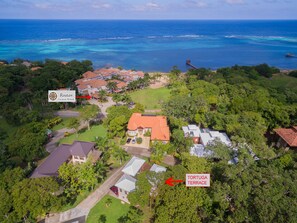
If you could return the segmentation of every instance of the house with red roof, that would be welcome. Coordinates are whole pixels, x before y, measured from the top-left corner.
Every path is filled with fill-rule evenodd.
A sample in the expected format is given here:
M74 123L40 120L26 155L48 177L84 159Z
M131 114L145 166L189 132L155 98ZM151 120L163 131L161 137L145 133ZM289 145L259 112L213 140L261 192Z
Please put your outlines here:
M101 90L106 90L107 88L107 82L104 80L83 80L81 79L76 81L78 92L81 94L87 94L89 95L94 94L100 91Z
M128 123L128 135L134 137L139 136L137 137L143 136L148 130L151 134L150 139L152 141L160 141L164 143L168 143L170 139L170 132L166 116L146 115L139 113L133 113Z
M277 136L278 136L278 140L276 144L277 147L280 148L284 148L289 149L289 148L293 149L297 149L297 126L294 126L290 128L279 128L274 130Z

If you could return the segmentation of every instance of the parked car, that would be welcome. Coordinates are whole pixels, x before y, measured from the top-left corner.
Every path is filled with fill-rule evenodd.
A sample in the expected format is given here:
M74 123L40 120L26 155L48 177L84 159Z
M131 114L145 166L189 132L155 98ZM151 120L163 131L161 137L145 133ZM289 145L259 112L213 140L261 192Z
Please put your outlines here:
M132 144L135 144L136 143L136 139L134 137L132 140Z
M128 145L131 141L131 138L128 138L126 142Z

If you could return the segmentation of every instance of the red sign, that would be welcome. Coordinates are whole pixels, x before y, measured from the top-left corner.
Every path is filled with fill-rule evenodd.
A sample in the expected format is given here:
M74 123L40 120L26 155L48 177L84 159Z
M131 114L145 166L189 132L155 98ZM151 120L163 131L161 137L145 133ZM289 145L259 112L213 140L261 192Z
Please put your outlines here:
M210 187L210 174L186 174L186 186L189 187Z

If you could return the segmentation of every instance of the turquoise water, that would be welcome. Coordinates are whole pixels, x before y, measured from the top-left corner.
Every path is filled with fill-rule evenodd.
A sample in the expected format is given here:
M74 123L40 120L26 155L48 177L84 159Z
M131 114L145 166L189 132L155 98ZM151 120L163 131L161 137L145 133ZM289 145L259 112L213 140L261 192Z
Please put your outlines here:
M297 21L106 21L86 20L82 21L76 20L72 21L68 20L0 20L0 59L11 60L15 58L20 58L32 60L42 60L49 58L67 61L74 59L82 60L87 59L92 60L96 68L107 65L120 66L148 71L168 71L172 66L177 65L183 70L187 68L185 64L186 59L191 59L196 66L203 67L215 68L237 64L242 65L253 65L261 63L266 63L283 68L297 68L297 58L285 58L286 53L292 53L297 54Z

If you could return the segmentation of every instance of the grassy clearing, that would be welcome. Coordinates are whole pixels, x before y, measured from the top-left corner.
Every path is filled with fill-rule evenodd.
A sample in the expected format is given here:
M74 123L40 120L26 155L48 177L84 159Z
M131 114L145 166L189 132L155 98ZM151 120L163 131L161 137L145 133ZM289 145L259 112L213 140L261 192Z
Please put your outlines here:
M71 118L63 118L62 117L63 121L57 125L56 125L51 129L54 131L61 130L59 129L67 128L67 125L69 121Z
M68 144L72 144L74 140L87 141L94 142L96 136L105 137L107 133L106 129L102 126L104 125L98 125L96 126L92 126L90 130L85 130L87 131L78 134L78 136L75 134L73 134L60 140L60 144L63 143Z
M141 90L140 90L130 93L130 95L133 101L141 104L145 106L145 109L161 109L161 103L167 100L169 100L168 99L170 95L170 89L163 87L164 88L153 89L149 88Z
M297 78L288 76L287 75L279 74L281 75L276 75L272 77L269 81L266 81L266 85L268 83L271 87L276 88L292 89L297 91Z
M99 221L100 218L104 218L106 219L105 223L114 223L118 222L117 219L127 214L129 208L129 204L122 204L121 201L115 198L108 195L101 200L101 201L97 203L95 207L91 209L87 219L87 223L101 222L105 222L103 221ZM109 207L106 207L106 201L109 197L112 201L112 202Z

